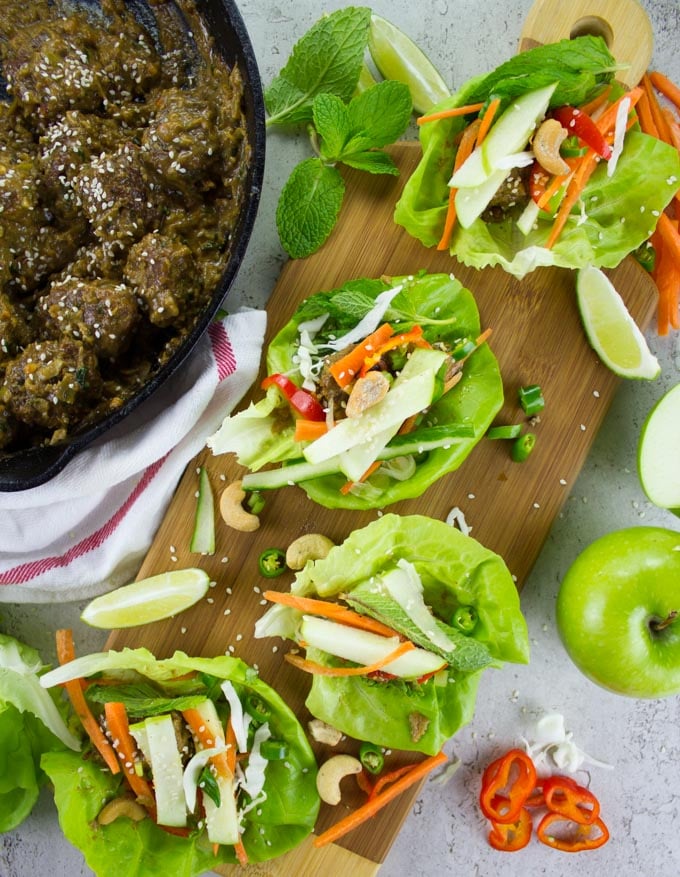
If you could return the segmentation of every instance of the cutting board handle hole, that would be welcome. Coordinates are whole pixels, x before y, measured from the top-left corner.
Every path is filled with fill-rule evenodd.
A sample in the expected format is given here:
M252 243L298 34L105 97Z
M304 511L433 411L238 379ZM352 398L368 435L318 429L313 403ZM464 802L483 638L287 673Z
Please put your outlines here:
M607 21L597 16L590 15L580 19L573 24L570 33L570 39L586 35L599 36L603 38L607 46L611 48L613 40L613 32L611 27Z

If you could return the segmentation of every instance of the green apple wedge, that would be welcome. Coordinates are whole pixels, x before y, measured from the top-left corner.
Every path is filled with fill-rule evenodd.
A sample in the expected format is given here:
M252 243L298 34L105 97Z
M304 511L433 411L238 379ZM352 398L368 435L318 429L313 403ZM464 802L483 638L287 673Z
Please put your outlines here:
M610 691L636 698L658 698L680 693L680 533L657 527L631 527L606 534L593 542L578 556L567 572L560 586L556 608L557 627L566 650L576 665L588 678Z
M638 473L643 490L651 502L680 516L680 448L679 444L680 428L680 384L677 384L663 395L648 414L642 428L638 445Z

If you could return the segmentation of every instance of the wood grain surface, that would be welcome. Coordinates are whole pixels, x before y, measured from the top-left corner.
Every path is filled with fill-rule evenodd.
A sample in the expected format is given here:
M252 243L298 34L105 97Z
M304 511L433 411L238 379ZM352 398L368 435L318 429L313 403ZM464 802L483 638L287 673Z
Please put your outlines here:
M402 172L399 179L347 173L348 190L339 225L323 249L309 259L286 263L269 303L268 338L284 324L298 301L320 289L329 289L350 278L429 271L454 273L476 296L483 325L493 327L490 344L500 363L506 401L496 423L516 422L523 416L517 402L517 388L535 382L543 388L547 406L534 427L537 438L536 450L524 464L512 463L506 442L483 439L461 467L435 484L422 497L389 507L402 514L423 513L442 520L455 505L463 510L474 537L503 556L521 588L581 467L616 390L618 379L600 364L584 337L576 305L573 273L562 269L541 269L520 281L496 269L474 270L458 264L445 254L424 248L393 223L392 213L400 188L419 158L420 150L416 143L403 143L391 150ZM305 531L321 531L340 543L351 531L375 519L377 512L327 510L313 504L299 487L289 487L268 495L259 530L245 535L218 525L217 552L209 558L190 554L188 548L193 522L198 464L208 467L214 491L244 472L229 455L217 458L204 451L187 469L138 576L143 577L176 567L201 565L216 583L205 600L173 620L112 633L109 647L146 646L161 658L179 649L195 655L234 654L259 667L261 677L276 687L305 722L306 676L282 660L285 643L252 639L253 623L265 611L261 591L272 583L258 575L257 558L266 547L283 546ZM332 868L334 850L342 857L354 852L351 869L358 875L373 874L385 856L418 792L417 787L388 806L381 814L340 842L346 849L315 850L310 844L276 862L252 867L252 873L278 875L340 873L340 857ZM654 311L656 291L650 279L634 260L628 259L609 274L639 325L647 325ZM351 792L337 808L323 806L317 828L322 831L361 799ZM277 578L276 587L287 591L292 576ZM390 763L401 763L415 758L394 753Z

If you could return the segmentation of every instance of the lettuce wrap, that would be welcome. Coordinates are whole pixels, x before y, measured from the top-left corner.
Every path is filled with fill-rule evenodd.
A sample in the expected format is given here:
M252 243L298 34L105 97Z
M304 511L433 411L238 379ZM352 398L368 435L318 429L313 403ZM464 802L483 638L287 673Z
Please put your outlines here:
M356 612L380 622L445 661L445 667L423 679L398 678L380 671L366 675L324 676L323 667L345 667L353 664L322 648L306 646L306 660L322 668L322 672L312 672L312 685L306 704L312 714L353 737L387 747L436 754L444 742L472 718L479 680L483 669L507 661L523 663L528 662L528 635L514 582L503 560L471 537L438 520L419 515L403 516L388 514L353 533L322 560L311 561L297 574L291 590L296 597L341 601ZM256 624L256 637L279 636L300 642L306 612L289 605L273 605ZM404 577L412 581L398 601L382 585L395 575L402 586ZM414 608L422 599L428 614L423 623L422 610ZM434 637L433 626L445 638Z
M489 221L486 212L466 227L457 221L449 243L449 252L465 265L477 268L496 265L520 278L540 266L557 266L575 269L589 265L612 268L651 236L658 217L679 189L680 163L676 149L640 131L636 123L624 136L622 150L613 161L601 160L573 207L556 243L546 248L564 188L543 209L537 210L522 232L517 222L523 205L502 213L502 221ZM438 104L434 111L480 103L486 107L494 97L501 101L495 120L520 97L554 84L547 112L566 105L580 107L600 93L612 80L617 66L601 37L585 36L531 49L512 58L490 74L472 79L453 96ZM395 221L428 247L437 245L442 237L449 197L449 186L460 136L472 117L468 115L432 121L419 126L423 157L407 183L394 212ZM622 91L615 84L608 98L613 101Z
M47 780L39 765L44 752L80 749L80 741L71 733L50 694L40 685L39 676L45 668L37 651L8 635L0 634L0 832L8 831L19 825L30 813L38 797L40 788Z
M269 346L267 353L267 375L286 378L323 407L321 417L334 420L326 441L342 423L345 402L357 380L344 393L328 375L329 362L343 354L343 346L359 346L378 325L392 327L396 337L420 331L419 350L410 343L395 347L371 368L386 374L391 386L384 400L386 404L408 370L414 373L415 383L430 377L434 397L416 396L417 415L406 435L397 435L398 423L386 435L358 440L348 453L311 463L308 458L321 441L296 440L296 421L303 418L277 386L269 386L264 397L237 414L229 416L208 442L214 454L235 453L239 462L251 470L242 480L245 491L299 484L311 499L328 508L371 509L421 495L434 481L459 467L485 432L503 403L503 387L497 361L487 344L480 340L480 320L474 297L450 274L423 274L389 280L357 279L330 291L320 292L303 301ZM350 478L344 460L372 451L374 440L379 467L369 475ZM458 383L449 390L442 375L457 355ZM328 379L341 401L329 401ZM368 456L357 472L362 473L375 458ZM260 471L271 463L279 465L277 470ZM400 390L408 390L407 381L402 380ZM368 420L379 405L365 413Z
M186 710L205 708L206 699L214 703L222 728L227 720L233 724L238 741L241 727L249 749L248 759L237 763L236 797L241 841L250 862L261 862L285 853L309 834L315 824L319 803L315 782L317 764L302 728L286 703L241 660L232 657L192 658L179 651L166 660L157 660L148 650L140 648L86 655L56 669L41 679L44 686L57 685L71 678L88 678L86 697L95 716L101 716L106 701L124 703L132 730L157 717L172 714L176 723ZM97 818L106 802L130 794L120 774L112 774L89 742L81 754L67 751L44 754L41 765L53 784L61 828L69 841L82 851L89 867L100 877L150 877L156 875L179 874L189 877L212 870L218 864L236 861L235 846L220 844L214 849L203 821L203 808L207 808L207 790L188 814L187 826L178 833L169 833L148 817L136 822L122 816L109 824L100 824ZM253 744L253 737L268 740L281 751L265 754L264 743ZM137 771L149 775L147 759L137 765ZM194 747L190 741L183 748L185 762ZM253 783L263 769L263 782L257 792ZM204 771L199 788L207 788L208 777ZM159 787L151 775L157 797ZM185 763L185 775L191 771ZM258 750L258 764L253 753Z

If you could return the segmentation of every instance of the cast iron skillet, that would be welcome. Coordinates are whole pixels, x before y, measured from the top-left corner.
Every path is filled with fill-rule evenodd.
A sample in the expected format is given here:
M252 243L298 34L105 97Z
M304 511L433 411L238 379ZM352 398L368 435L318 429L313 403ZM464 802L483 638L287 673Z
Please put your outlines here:
M31 448L0 457L0 492L22 491L43 484L60 472L77 453L126 417L171 377L186 360L215 316L236 275L245 253L257 212L264 172L265 148L265 115L261 81L252 45L245 26L234 0L195 0L195 4L217 49L231 66L240 65L244 83L245 113L248 134L252 148L251 162L245 185L244 205L233 238L231 254L220 281L195 328L184 340L172 357L135 396L131 397L125 405L91 428L74 436L62 445ZM128 0L128 4L145 25L153 25L153 8L144 0ZM92 6L92 0L77 0L82 6ZM0 100L4 90L0 86Z

